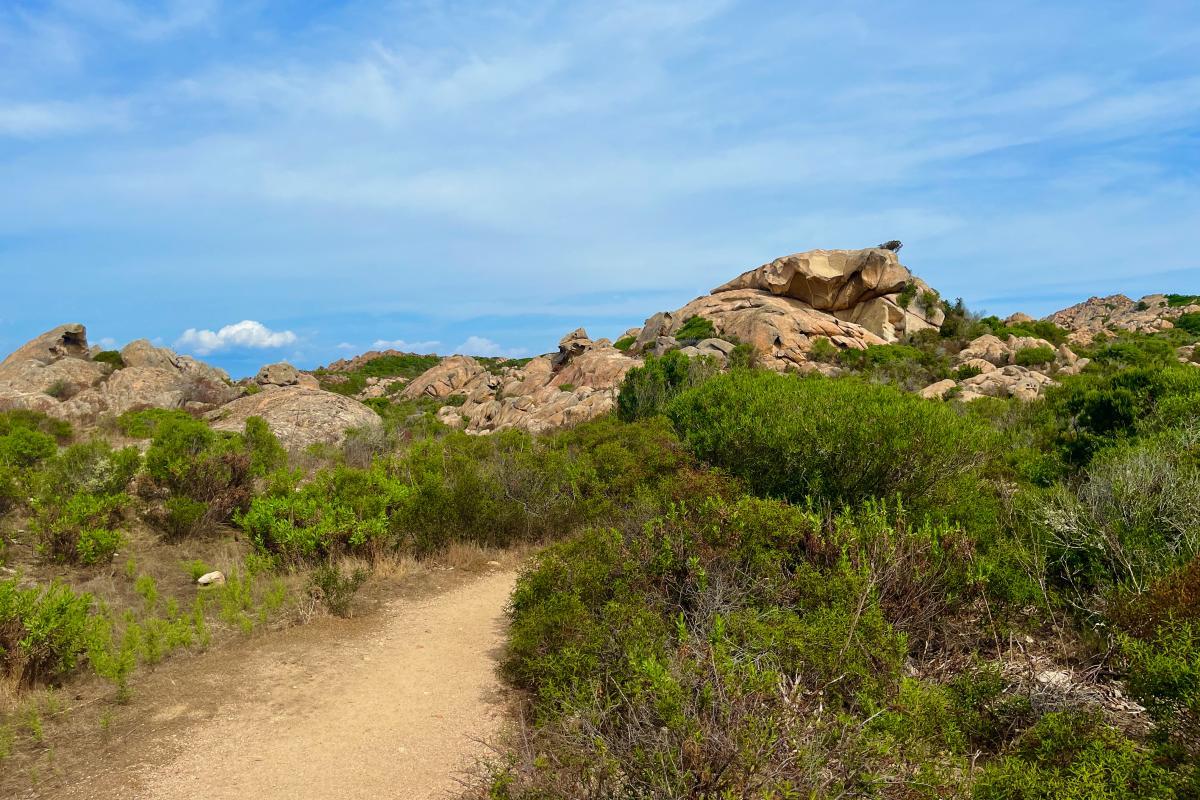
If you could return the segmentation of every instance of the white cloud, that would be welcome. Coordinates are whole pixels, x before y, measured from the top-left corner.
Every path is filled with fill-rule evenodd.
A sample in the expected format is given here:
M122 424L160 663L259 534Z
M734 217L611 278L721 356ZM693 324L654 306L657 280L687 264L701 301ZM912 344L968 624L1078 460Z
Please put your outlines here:
M402 339L392 340L384 340L380 339L375 341L372 346L373 349L392 349L416 353L433 352L441 343L435 340L431 341L411 342Z
M341 342L334 347L339 350L348 351L353 351L359 349L354 345L347 342Z
M116 349L117 345L117 341L111 337L102 337L97 342L103 349L108 350Z
M206 329L199 330L194 328L186 330L176 342L177 347L188 349L200 355L207 355L213 352L235 348L277 348L295 343L299 339L291 330L273 331L259 322L251 320L245 320L238 323L224 326L216 332Z
M455 353L467 355L494 357L508 357L512 358L525 356L527 351L522 348L506 348L487 338L473 335L453 350Z

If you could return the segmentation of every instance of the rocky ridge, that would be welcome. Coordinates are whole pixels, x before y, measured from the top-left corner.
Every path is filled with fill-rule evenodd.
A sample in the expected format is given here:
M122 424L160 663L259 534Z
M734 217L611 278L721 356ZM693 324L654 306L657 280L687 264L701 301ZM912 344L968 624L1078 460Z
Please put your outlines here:
M593 339L581 327L563 337L556 352L506 364L501 360L452 355L419 372L436 358L392 350L374 351L332 363L313 374L283 363L264 366L254 378L234 384L224 372L141 339L124 347L118 360L109 355L97 361L82 324L63 325L31 341L0 363L0 409L29 408L85 426L139 408L173 408L208 417L219 430L239 430L248 416L262 416L286 445L293 448L339 441L349 429L378 424L378 415L357 400L388 397L445 401L436 414L443 423L475 434L515 427L536 432L580 422L613 410L624 375L647 357L676 350L689 357L708 357L725 367L739 346L751 351L759 365L779 371L838 373L827 354L896 342L943 325L945 313L939 294L902 264L893 249L869 248L860 250L813 250L781 257L743 273L677 309L655 313L617 340ZM1061 376L1078 372L1088 364L1067 345L1057 346L1035 336L983 336L972 341L952 358L957 375L921 389L923 397L969 400L985 397L1037 398ZM1046 318L1069 331L1069 342L1084 345L1106 330L1167 331L1182 314L1200 312L1200 299L1152 294L1136 302L1122 295L1090 299ZM352 397L323 390L317 376L336 382L385 356L406 361L406 376L360 376ZM1196 347L1180 348L1180 362L1197 363ZM1035 323L1028 315L1014 314L1004 322L1009 326ZM706 322L700 339L688 322L698 316ZM1041 363L1030 362L1030 351L1047 355Z
M1122 294L1105 297L1094 297L1050 315L1047 319L1057 325L1071 331L1071 342L1088 344L1099 334L1120 330L1141 333L1156 333L1174 328L1174 321L1184 314L1200 313L1200 297L1180 298L1173 305L1171 296L1160 294L1147 295L1136 301Z
M378 424L378 416L366 406L319 388L315 379L287 364L266 365L250 385L235 385L224 371L140 339L125 346L116 358L97 359L100 349L88 346L85 326L74 323L56 327L18 349L0 364L0 410L29 409L87 428L126 412L152 408L175 409L209 417L218 429L241 430L247 416L262 416L285 445L297 449L316 443L338 443L349 428Z

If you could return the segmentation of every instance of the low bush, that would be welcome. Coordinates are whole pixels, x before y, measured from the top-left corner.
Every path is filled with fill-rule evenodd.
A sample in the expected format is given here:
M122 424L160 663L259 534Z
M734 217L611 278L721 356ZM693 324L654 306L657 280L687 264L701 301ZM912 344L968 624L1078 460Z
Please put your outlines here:
M250 502L255 465L261 473L281 458L278 443L260 420L247 421L254 447L248 446L246 437L235 434L218 434L202 421L184 417L164 417L157 422L150 447L145 451L145 471L154 482L174 495L186 497L206 505L205 524L224 522Z
M50 560L87 566L111 560L121 542L121 536L114 529L130 499L124 494L102 495L80 493L63 497L52 495L39 498L34 502L34 516L30 524L38 540L38 549L42 556Z
M366 570L360 568L348 573L343 572L339 567L333 564L322 564L315 569L310 580L310 589L325 605L331 614L341 617L346 617L350 615L353 598L368 576Z
M719 372L720 366L712 357L699 357L690 359L679 351L671 351L661 357L647 356L642 366L633 368L626 374L618 396L618 414L621 419L628 422L649 418L663 412L668 402L685 389L698 385Z
M52 436L37 430L19 427L0 437L0 463L7 466L25 468L30 467L54 455L59 447Z
M636 337L632 336L625 336L618 339L613 346L620 351L628 351L636 341Z
M1053 363L1056 356L1056 352L1052 347L1046 346L1039 346L1037 347L1028 347L1017 350L1015 354L1015 364L1019 366L1028 367L1042 366Z
M1082 594L1118 588L1140 594L1159 575L1200 555L1200 509L1194 499L1200 495L1200 469L1184 456L1177 435L1164 435L1105 450L1093 459L1077 489L1059 486L1045 496L1038 515L1047 536L1048 560L1055 578Z
M121 355L120 351L112 350L100 351L91 357L93 361L110 365L116 370L122 369L126 366Z
M974 784L973 797L977 800L1058 800L1062 798L1096 798L1106 800L1174 800L1187 779L1157 764L1153 753L1104 723L1098 716L1077 712L1049 713L1021 737L1015 754L987 766Z
M125 412L116 418L116 426L124 435L138 439L148 439L155 435L160 425L170 422L185 424L194 418L182 411L170 409L152 408Z
M1162 624L1153 634L1141 638L1125 637L1121 640L1123 654L1127 663L1127 685L1131 695L1149 710L1158 727L1158 733L1178 752L1178 758L1200 766L1200 622L1190 620ZM1200 780L1200 767L1196 776Z
M1181 315L1174 320L1175 327L1195 336L1200 336L1200 313L1194 312Z
M16 579L0 580L0 668L5 676L16 680L19 684L30 685L39 680L55 680L73 670L87 647L90 628L89 609L92 603L91 595L77 594L65 585L55 582L43 587L21 588Z
M684 321L684 324L672 334L677 341L701 340L716 337L716 330L714 324L706 318L699 316L692 316Z
M734 372L717 377L678 396L666 409L682 441L696 456L741 478L759 495L802 501L809 498L839 506L875 497L888 498L901 494L909 505L926 509L936 506L986 461L993 441L989 429L946 404L934 404L892 388L851 379L787 376L766 372Z

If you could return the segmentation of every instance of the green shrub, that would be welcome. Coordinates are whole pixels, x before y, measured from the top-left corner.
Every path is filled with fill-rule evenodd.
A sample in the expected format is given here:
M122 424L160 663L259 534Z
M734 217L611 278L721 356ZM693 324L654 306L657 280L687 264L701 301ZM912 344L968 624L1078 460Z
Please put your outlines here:
M1053 437L1065 461L1076 466L1085 466L1094 453L1138 433L1192 425L1200 421L1200 370L1176 363L1173 355L1170 365L1099 369L1063 379L1062 385L1047 390L1047 405L1059 427Z
M1047 549L1052 570L1062 582L1086 594L1098 588L1122 587L1137 592L1144 591L1155 577L1200 555L1200 510L1194 499L1200 495L1200 468L1180 456L1179 439L1169 434L1105 450L1093 460L1076 490L1060 486L1047 495L1040 509L1040 519L1048 534Z
M166 417L159 420L144 460L146 472L157 484L173 493L208 505L206 519L214 523L226 520L235 512L245 508L251 495L252 454L248 453L245 438L235 434L218 434L201 421L185 417ZM257 443L260 470L279 455L270 445L274 438L268 432L263 432Z
M65 497L49 496L38 498L34 505L35 514L30 526L38 539L38 548L41 555L53 561L89 565L110 560L120 545L121 535L113 530L130 498L123 494L98 495L80 493Z
M27 428L17 428L0 437L0 464L16 467L30 467L48 458L57 452L57 443L53 437L45 433Z
M636 337L630 336L624 336L616 341L613 346L620 351L628 351L636 341Z
M93 361L111 365L116 370L122 369L126 366L120 352L115 350L105 350L97 353L92 357Z
M1195 304L1200 304L1200 296L1179 294L1172 293L1167 295L1168 306L1173 308L1182 307Z
M128 437L139 439L146 439L154 436L160 425L169 422L176 422L185 423L194 420L191 416L180 410L152 408L125 412L116 419L116 424L119 430Z
M512 601L512 626L504 670L509 679L532 692L541 750L549 748L542 770L533 776L511 776L544 787L579 780L606 787L601 796L787 796L787 788L819 786L807 768L808 757L823 765L836 759L829 753L822 708L848 714L878 707L899 691L905 639L890 626L872 588L871 566L830 556L846 542L869 539L845 527L824 546L821 516L772 501L745 499L737 502L705 501L626 531L594 530L546 549L519 582ZM563 793L543 787L546 797Z
M1164 623L1151 635L1144 638L1123 637L1120 644L1128 666L1126 682L1131 696L1148 709L1158 725L1159 732L1180 748L1191 763L1200 764L1200 621Z
M634 367L626 374L618 396L618 416L627 423L661 414L669 401L681 391L701 383L719 371L719 364L710 357L689 358L678 351L671 351L661 357L647 356L642 367Z
M89 611L92 601L91 595L77 595L68 586L55 582L44 587L20 588L16 579L0 580L0 668L5 676L15 679L19 684L30 685L39 680L53 680L65 675L75 668L80 655L85 651L90 628Z
M310 581L310 588L335 616L346 617L350 615L352 599L368 576L366 570L359 568L350 573L345 573L334 564L322 564L315 569Z
M808 354L809 358L815 361L827 363L834 361L838 355L838 348L826 337L816 337L813 340Z
M3 514L20 503L25 495L22 484L22 475L20 471L8 465L0 464L0 514Z
M700 316L692 316L684 321L683 325L673 334L676 341L695 340L700 340L717 337L715 325L709 320Z
M1141 800L1145 798L1174 800L1181 779L1155 763L1153 755L1095 716L1073 712L1049 713L1021 737L1016 754L987 766L975 783L973 795L977 800L1058 800L1062 798L1095 798L1099 800Z
M746 343L737 343L727 357L727 366L731 369L754 369L758 364L758 354L753 345Z
M250 456L250 471L252 475L262 477L287 465L287 452L283 447L262 418L253 416L246 419L244 437Z
M1040 346L1036 347L1028 347L1019 349L1015 355L1015 362L1017 366L1030 367L1045 365L1054 362L1056 356L1056 352L1052 347L1046 346Z
M668 406L667 413L684 443L698 457L746 481L756 494L799 501L810 497L839 506L874 497L891 498L899 493L911 507L931 508L985 462L992 442L988 428L942 404L932 404L893 388L868 384L854 379L805 378L765 372L738 372L722 375L684 393Z
M573 392L576 388L575 384L571 383L564 383L559 385L560 391L567 392Z
M1200 313L1194 312L1181 315L1173 321L1175 328L1185 331L1195 336L1200 336Z
M180 495L171 497L164 501L162 515L156 520L169 538L180 539L197 533L203 526L208 509L208 504L185 496Z
M40 412L21 409L17 409L9 411L0 411L0 437L8 435L19 429L35 431L46 434L54 438L58 443L62 444L72 436L72 428L68 422L50 417Z
M115 495L124 492L141 464L141 458L137 449L133 447L115 450L104 441L98 439L87 442L71 445L45 462L35 482L43 495L68 496L80 493L104 495Z

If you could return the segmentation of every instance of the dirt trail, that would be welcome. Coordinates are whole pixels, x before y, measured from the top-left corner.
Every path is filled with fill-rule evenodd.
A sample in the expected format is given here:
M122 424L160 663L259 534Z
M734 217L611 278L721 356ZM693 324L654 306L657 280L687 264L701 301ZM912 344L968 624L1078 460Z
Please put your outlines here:
M503 717L503 700L495 669L504 630L504 610L516 576L512 572L496 572L424 599L391 601L374 617L378 622L314 652L313 648L278 647L252 652L225 677L243 687L236 700L210 715L190 714L186 702L159 710L160 719L193 718L172 733L168 757L98 775L59 796L129 798L152 800L249 798L270 799L447 798L459 788L455 778L483 752L478 740L495 733Z

